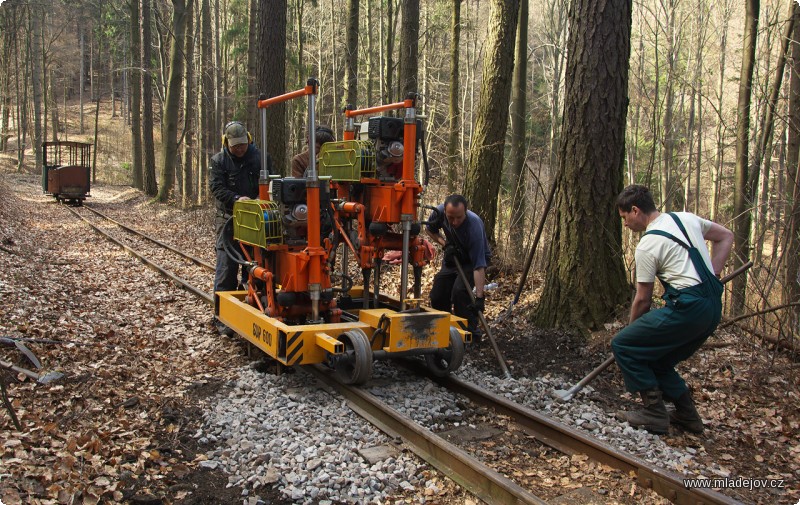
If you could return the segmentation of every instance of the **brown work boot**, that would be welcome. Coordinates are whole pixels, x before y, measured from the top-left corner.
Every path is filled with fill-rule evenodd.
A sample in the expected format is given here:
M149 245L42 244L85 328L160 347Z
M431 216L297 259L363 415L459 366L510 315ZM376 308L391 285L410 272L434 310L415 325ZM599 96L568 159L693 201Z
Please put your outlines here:
M638 410L618 412L617 416L620 420L628 422L631 426L643 428L652 433L659 434L667 434L670 420L664 403L662 397L662 392L656 389L639 392L643 403L643 408Z
M670 423L679 425L687 431L698 434L704 432L704 426L701 418L696 408L691 395L688 389L677 399L673 402L675 406L675 411L669 414Z

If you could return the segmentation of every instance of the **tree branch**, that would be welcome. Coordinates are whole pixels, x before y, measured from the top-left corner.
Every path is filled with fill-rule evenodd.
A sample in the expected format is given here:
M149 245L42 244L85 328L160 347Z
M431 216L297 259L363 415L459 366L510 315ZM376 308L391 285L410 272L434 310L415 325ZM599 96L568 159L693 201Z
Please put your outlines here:
M777 311L785 308L794 307L800 307L800 302L793 302L784 304L772 307L759 311L751 313L738 316L720 325L719 328L722 329L731 325L741 320Z

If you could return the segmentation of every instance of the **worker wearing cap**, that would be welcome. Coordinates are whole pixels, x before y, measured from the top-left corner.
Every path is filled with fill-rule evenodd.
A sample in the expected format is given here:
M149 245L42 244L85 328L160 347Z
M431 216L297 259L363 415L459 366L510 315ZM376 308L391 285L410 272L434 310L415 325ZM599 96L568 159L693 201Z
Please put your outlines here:
M630 324L613 338L611 346L628 390L641 396L644 408L620 413L619 417L633 426L644 428L654 433L667 433L670 423L679 425L688 431L699 433L703 432L703 423L685 382L675 370L675 366L695 353L715 329L721 318L721 295L724 289L718 277L730 253L733 242L733 233L725 227L686 212L659 213L648 189L640 185L630 185L618 196L617 207L625 226L635 232L644 232L635 252L637 288L630 315ZM660 280L664 288L664 308L650 311L655 278ZM674 402L676 410L669 415L663 400ZM710 253L705 241L711 242L712 248Z
M232 216L234 201L257 198L259 191L259 180L261 165L261 153L254 145L250 134L241 122L231 121L224 128L222 150L211 158L209 180L210 189L215 199L216 213L215 219L216 245L216 267L214 285L214 291L232 291L237 289L239 283L237 280L238 264L229 257L225 250L223 241L232 242L233 234ZM232 335L232 331L220 322L216 321L217 330L223 334ZM267 168L272 173L271 159L267 154Z
M292 177L299 178L305 177L305 173L310 164L310 152L308 148L308 143L310 139L306 138L306 149L293 157L291 161L291 167ZM324 143L331 142L335 142L335 137L331 128L319 124L315 129L315 152L318 160L321 147Z

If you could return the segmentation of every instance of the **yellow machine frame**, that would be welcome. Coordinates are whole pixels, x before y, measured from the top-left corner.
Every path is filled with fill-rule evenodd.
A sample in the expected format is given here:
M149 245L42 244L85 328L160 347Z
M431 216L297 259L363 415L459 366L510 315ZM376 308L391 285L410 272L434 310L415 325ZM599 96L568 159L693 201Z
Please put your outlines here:
M297 325L288 325L264 314L246 302L247 291L215 293L215 312L218 319L254 345L282 364L289 366L326 363L332 355L344 354L345 348L339 337L350 330L359 329L370 338L372 350L401 355L407 351L444 349L450 346L450 328L454 328L463 342L471 342L471 334L466 329L466 320L446 312L428 309L415 313L405 313L383 308L377 309L363 309L358 311L359 321ZM372 338L380 327L386 338ZM351 292L357 295L360 288L356 287Z

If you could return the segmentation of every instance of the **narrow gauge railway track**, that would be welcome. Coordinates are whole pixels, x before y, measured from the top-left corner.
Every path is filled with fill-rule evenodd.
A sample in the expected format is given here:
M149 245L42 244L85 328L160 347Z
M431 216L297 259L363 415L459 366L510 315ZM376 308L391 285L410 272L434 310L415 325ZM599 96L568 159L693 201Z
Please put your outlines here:
M211 272L215 272L215 267L209 263L167 244L137 230L127 226L100 212L92 207L83 204L83 208L109 221L128 232L145 239L178 255Z
M475 403L507 417L526 432L545 444L567 454L577 453L586 455L596 461L625 472L634 472L641 486L652 490L676 504L685 505L717 504L722 505L742 505L739 501L721 493L706 489L687 489L683 483L683 477L678 474L653 465L637 457L619 450L581 431L556 421L529 408L506 399L471 383L452 376L444 377L435 377L430 375L425 368L412 361L406 361L402 364L418 375L425 375L450 391L458 395L465 396Z
M392 437L399 437L421 458L488 503L509 504L543 504L547 503L461 449L404 416L364 389L339 383L332 372L320 366L307 367L327 389L333 389L347 399L352 409ZM526 407L507 400L468 382L452 377L430 378L449 390L497 413L505 415L541 442L567 454L579 453L618 470L635 473L641 486L652 490L676 504L695 505L708 504L735 505L741 502L722 494L707 489L685 489L681 476L616 449L582 432L546 417ZM70 207L65 207L99 233L147 265L208 303L213 303L212 296L113 236ZM134 234L172 251L204 269L213 271L213 267L185 253L113 220L96 210L83 207ZM406 361L405 365L418 374L427 376L427 370L419 363Z
M149 267L155 270L188 291L199 297L209 304L213 304L213 297L207 292L197 287L188 280L148 257L141 251L118 239L112 234L99 226L82 214L69 206L65 206L71 213L83 221L95 231L127 252ZM195 264L199 269L214 271L214 267L173 247L119 223L97 211L85 206L81 208L87 209L99 216L121 227L125 230L144 240L154 243L158 246L171 251Z

